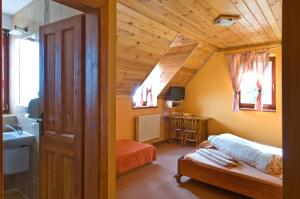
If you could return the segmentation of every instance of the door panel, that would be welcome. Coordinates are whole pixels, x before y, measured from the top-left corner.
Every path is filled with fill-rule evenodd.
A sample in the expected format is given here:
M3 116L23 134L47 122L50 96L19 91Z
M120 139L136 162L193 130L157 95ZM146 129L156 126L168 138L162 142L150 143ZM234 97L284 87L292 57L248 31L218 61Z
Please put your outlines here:
M83 174L84 159L83 155L84 143L84 65L84 25L84 16L80 15L65 20L44 26L40 28L40 34L41 80L41 110L43 110L43 131L40 141L40 172L41 176L40 191L40 199L78 199L82 198L84 181Z

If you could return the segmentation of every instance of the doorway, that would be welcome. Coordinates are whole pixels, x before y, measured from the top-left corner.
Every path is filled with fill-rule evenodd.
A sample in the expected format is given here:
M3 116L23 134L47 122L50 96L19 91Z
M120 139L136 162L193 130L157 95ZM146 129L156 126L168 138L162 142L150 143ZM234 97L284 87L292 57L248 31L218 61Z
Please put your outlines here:
M47 121L54 118L65 123L60 128L61 135L72 136L72 130L76 128L71 120L75 118L85 118L75 114L71 106L80 108L76 112L81 114L85 111L79 107L83 101L82 83L84 71L84 16L82 12L52 1L44 1L40 0L24 2L20 1L16 2L4 0L3 14L7 20L2 22L7 28L2 35L6 45L3 49L4 56L8 57L5 68L8 70L9 77L5 76L3 80L9 89L3 91L4 97L9 99L5 106L7 114L3 116L3 125L5 133L3 134L4 154L3 158L4 182L4 198L27 198L36 199L45 197L39 194L39 184L44 185L47 181L42 174L49 168L53 169L51 178L58 179L59 174L64 174L63 170L59 168L60 173L53 168L43 166L51 160L42 157L50 155L46 153L46 149L63 144L52 142L57 139L52 137L46 140L45 130L39 122L44 123L42 113L47 112L46 117ZM57 47L52 48L54 51L45 50L45 41L50 41L46 44L51 47L51 37L45 39L45 31L54 30L54 28L68 30L61 32L63 37L62 41L54 41L54 46L61 42L67 49L58 57ZM45 112L43 100L46 92L49 96L46 96L47 102L59 103L61 101L56 98L51 98L51 88L61 91L62 84L65 90L55 95L64 97L63 93L67 93L70 98L61 98L69 103L57 109L53 106ZM65 74L57 74L62 77L65 83L61 84L57 84L58 77L51 79L50 76L56 77L50 71L57 71L60 67ZM51 115L50 109L57 113L60 108L63 117L59 119L60 115ZM82 73L79 80L76 76L72 76L73 72L78 73L78 67ZM58 62L44 62L45 56L49 61L53 56ZM78 81L80 86L75 89L69 87ZM70 94L75 90L82 96L71 96ZM76 56L80 66L75 66L73 63ZM44 79L43 68L46 68L46 74L51 74ZM54 159L59 160L63 163L64 159L57 158L54 154ZM83 145L78 143L81 139L76 138L77 146ZM72 99L78 99L76 104L72 103ZM84 130L79 130L79 133L84 135ZM65 166L71 171L67 161ZM77 169L76 164L70 163L73 167ZM79 172L82 172L82 166L79 166ZM47 84L48 88L45 88L46 83L50 83L51 87ZM68 23L68 27L61 27ZM66 64L62 65L58 65L59 62ZM57 184L49 186L54 188ZM49 127L48 122L44 127ZM82 151L81 146L77 151ZM79 125L81 129L85 125ZM49 63L46 66L42 63ZM84 123L77 120L80 124ZM48 143L52 143L51 147ZM51 153L55 153L52 149ZM68 128L67 130L62 127ZM71 195L71 193L65 193Z
M83 106L87 107L83 112L85 118L82 127L88 133L83 140L84 141L83 148L84 157L83 161L84 169L81 174L84 179L82 183L84 187L77 187L83 190L81 195L76 197L92 198L108 198L110 194L114 194L111 190L114 186L107 187L109 182L113 186L114 171L108 176L108 150L108 141L111 140L108 135L108 131L112 128L107 126L109 122L114 127L114 116L107 113L112 110L106 106L114 91L114 87L112 86L114 79L110 78L114 76L114 66L108 69L108 65L112 66L114 63L114 43L111 38L115 39L113 34L108 35L108 32L114 32L114 13L107 10L114 11L116 5L111 1L78 1L58 0L62 3L78 9L86 14L85 34L86 38L85 46L87 50L83 57L86 57L84 79L86 83L83 87L84 99ZM73 198L73 196L64 195L63 197L69 198ZM43 19L49 19L49 15L45 15ZM101 56L101 61L98 60L99 53ZM110 160L109 164L113 164L114 160ZM101 36L99 36L99 29L101 32ZM112 142L111 148L114 147ZM59 170L51 170L56 172ZM3 198L1 193L0 198ZM49 185L49 178L47 182ZM113 105L109 107L115 107Z

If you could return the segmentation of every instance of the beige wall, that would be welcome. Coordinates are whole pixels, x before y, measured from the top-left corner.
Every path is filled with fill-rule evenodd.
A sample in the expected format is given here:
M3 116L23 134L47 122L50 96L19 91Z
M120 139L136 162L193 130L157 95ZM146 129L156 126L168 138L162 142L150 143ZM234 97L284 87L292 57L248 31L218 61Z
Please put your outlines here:
M3 13L2 14L2 28L5 29L9 29L7 30L11 29L11 15L10 15Z
M167 137L166 128L166 124L167 122L164 116L164 115L168 114L168 110L165 106L165 101L161 99L158 100L158 106L157 108L153 108L133 109L132 106L132 100L130 99L117 99L116 106L116 138L117 140L126 139L134 140L135 138L135 118L138 116L142 115L155 114L160 113L161 115L161 130L160 135L161 133L160 139L154 141L158 141L165 140Z
M281 52L281 48L278 48L269 50L276 56L276 87L277 91L276 96L277 108L277 112L266 112L244 111L234 112L231 110L232 100L232 89L228 74L225 55L214 55L209 61L199 72L188 85L186 89L186 98L183 104L179 110L213 118L209 121L208 126L209 134L218 134L224 132L230 132L242 137L264 143L276 146L281 146L282 138L282 87Z

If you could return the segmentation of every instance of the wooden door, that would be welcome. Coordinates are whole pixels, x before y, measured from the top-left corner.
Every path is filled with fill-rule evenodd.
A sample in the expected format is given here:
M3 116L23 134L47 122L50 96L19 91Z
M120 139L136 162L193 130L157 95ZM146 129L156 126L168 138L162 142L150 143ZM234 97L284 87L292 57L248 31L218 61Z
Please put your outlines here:
M83 198L84 182L84 134L84 89L85 85L84 70L84 50L85 52L84 32L85 28L84 23L85 19L84 15L80 15L74 17L41 27L40 30L40 55L41 63L40 86L41 108L43 111L43 129L40 139L40 199L79 199Z

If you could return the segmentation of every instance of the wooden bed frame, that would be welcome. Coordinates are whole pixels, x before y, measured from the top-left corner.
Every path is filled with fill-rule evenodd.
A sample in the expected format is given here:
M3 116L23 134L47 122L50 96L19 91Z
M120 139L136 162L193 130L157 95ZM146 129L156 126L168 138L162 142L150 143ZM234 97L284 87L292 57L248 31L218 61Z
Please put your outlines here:
M203 160L203 162L198 162L196 163L192 160L181 157L178 161L178 173L175 177L178 183L181 183L181 177L184 176L190 177L193 179L235 192L240 194L254 198L259 198L264 199L268 198L277 199L281 199L283 195L282 180L276 177L261 172L256 169L245 164L241 163L241 167L236 169L229 169L215 164L207 160Z

